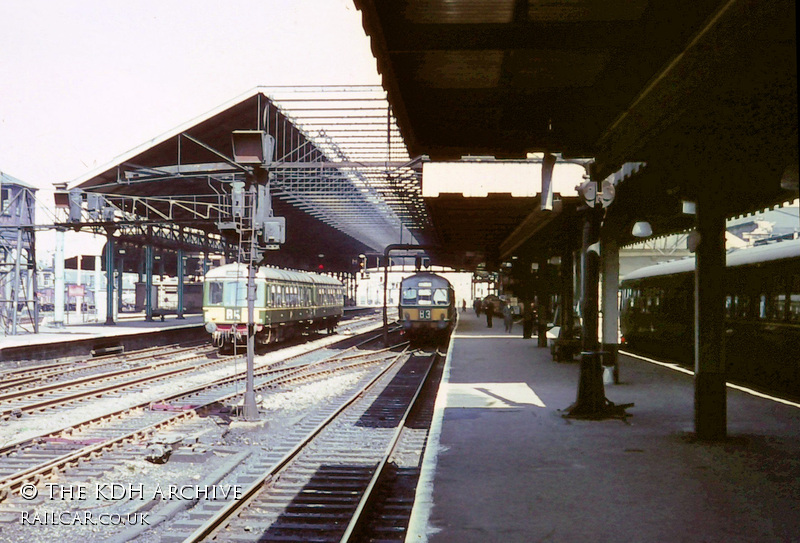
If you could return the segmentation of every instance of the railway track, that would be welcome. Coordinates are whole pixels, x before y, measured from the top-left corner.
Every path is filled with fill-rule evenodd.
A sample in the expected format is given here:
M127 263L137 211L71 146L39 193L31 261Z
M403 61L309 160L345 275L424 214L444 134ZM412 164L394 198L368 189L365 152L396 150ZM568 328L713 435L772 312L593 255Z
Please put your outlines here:
M34 387L41 384L67 380L99 373L108 368L115 368L119 366L130 367L140 364L144 365L155 359L164 358L197 349L201 344L196 344L188 346L172 345L144 349L122 354L109 354L86 359L82 359L66 362L62 361L40 365L20 367L0 371L0 397L12 392Z
M365 390L357 394L326 418L296 445L245 489L240 500L228 500L224 507L217 507L210 517L185 538L187 542L213 540L226 541L347 541L357 533L362 533L370 523L366 520L375 491L403 435L406 420L436 359L436 354L412 355L405 354L374 379Z
M239 434L232 442L230 438L220 439L204 451L187 445L191 440L171 440L174 435L190 436L208 431L208 427L233 428L235 423L220 417L220 406L233 406L234 412L243 395L243 378L226 377L119 410L69 428L21 441L0 449L0 496L0 535L6 530L2 519L21 510L48 511L59 503L41 499L34 501L21 500L20 487L32 484L42 492L44 483L53 481L66 485L87 485L96 480L116 480L119 476L119 466L136 467L136 473L148 473L148 468L142 458L155 444L169 448L172 442L178 452L159 470L164 481L176 481L186 473L186 466L198 471L194 478L183 482L218 482L228 474L237 473L234 481L249 482L274 463L276 455L282 458L313 428L321 424L324 415L311 411L333 399L317 397L313 402L314 409L295 417L299 422L268 432L269 445L260 450L250 433ZM327 380L333 382L347 374L362 375L361 380L367 379L396 354L384 349L372 349L362 352L356 347L329 349L336 352L324 360L303 361L294 359L267 362L256 373L256 389L267 398L293 395L295 390L327 390ZM187 528L185 515L194 520L208 517L211 509L222 504L194 500L188 502L146 503L144 509L132 509L135 513L144 514L152 508L155 524L162 522L167 534L153 536L149 526L140 526L98 534L96 528L82 536L80 530L69 529L70 536L92 540L127 541L143 535L143 541L175 541L178 534L188 535L196 526ZM180 457L209 458L207 468L200 464L174 464ZM48 540L60 539L59 526L51 526L40 536ZM16 530L6 531L25 539L25 531ZM151 481L150 476L140 475L132 481ZM118 505L118 509L141 504L125 502ZM107 503L96 504L101 510L109 507ZM82 511L87 511L87 503L80 503ZM179 514L185 508L191 508L189 513Z
M244 394L243 385L243 371L238 375L229 376L185 390L99 416L71 427L0 447L0 500L24 485L38 482L81 460L130 442L143 440L157 431L175 423L195 417L204 409L214 405L235 403ZM256 371L256 389L260 391L299 382L328 376L337 371L343 371L380 362L386 350L347 355L345 351L323 360L307 363L293 363L289 359L274 366L267 364Z
M137 366L97 373L87 376L65 381L59 381L30 388L25 388L0 394L0 421L75 402L79 402L113 392L118 392L137 387L143 387L162 380L189 373L206 371L212 368L226 363L229 359L225 358L194 364L189 364L199 359L207 358L213 352L206 346L172 352L168 355L159 355L164 359Z

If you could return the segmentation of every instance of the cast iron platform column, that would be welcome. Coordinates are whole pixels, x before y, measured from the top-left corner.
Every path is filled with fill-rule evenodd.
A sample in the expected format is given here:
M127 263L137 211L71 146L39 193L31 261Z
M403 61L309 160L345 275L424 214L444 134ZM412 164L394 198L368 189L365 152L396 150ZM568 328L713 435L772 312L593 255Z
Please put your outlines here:
M603 366L613 367L613 383L619 384L618 346L619 330L619 308L618 304L619 282L619 251L616 240L608 236L602 236L601 246L602 250L602 309L603 321L602 325L603 335L602 350L604 354Z
M582 350L580 364L580 375L576 402L567 410L570 417L583 418L603 418L607 403L602 376L603 369L599 349L598 326L598 316L600 255L591 248L599 239L600 214L601 210L590 208L585 211L583 235L581 282L582 287L581 312L583 320L582 335Z
M177 251L177 319L185 319L184 314L184 278L185 272L184 251L181 246ZM181 244L183 241L183 237L181 234L180 238Z
M148 238L147 244L145 246L145 260L144 264L145 268L145 320L149 322L153 321L153 301L152 297L153 277L153 247Z
M107 227L106 231L107 239L105 256L107 289L106 290L106 320L105 325L115 325L114 316L114 271L115 241L113 234L115 229L112 227ZM94 305L97 307L97 300Z
M695 429L697 437L704 440L724 439L726 435L726 390L724 348L724 278L726 259L724 236L725 230L725 218L718 200L723 193L718 184L704 185L704 191L699 195L696 209L699 240L696 250L695 289Z
M537 286L537 307L538 311L537 316L537 347L542 348L547 348L547 325L549 313L549 296L550 287L549 283L550 279L546 259L540 259L538 263Z

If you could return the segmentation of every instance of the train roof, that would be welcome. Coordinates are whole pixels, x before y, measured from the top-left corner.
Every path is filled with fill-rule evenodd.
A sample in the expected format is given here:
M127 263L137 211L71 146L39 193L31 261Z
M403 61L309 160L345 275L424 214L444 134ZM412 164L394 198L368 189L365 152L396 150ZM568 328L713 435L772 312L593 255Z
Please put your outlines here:
M726 266L731 267L749 265L772 261L800 258L800 239L795 239L770 244L731 250L726 254ZM623 278L623 282L651 277L693 272L695 268L695 260L693 256L688 258L656 264L638 269L628 274Z
M401 280L401 284L414 283L422 281L430 281L438 286L445 285L450 286L450 282L445 278L439 275L429 272L420 272L405 278Z
M256 279L305 283L334 285L341 286L341 282L332 277L311 272L300 271L269 267L259 267L256 274ZM247 278L248 272L248 267L243 264L236 263L219 266L206 273L206 279L239 278L243 279Z

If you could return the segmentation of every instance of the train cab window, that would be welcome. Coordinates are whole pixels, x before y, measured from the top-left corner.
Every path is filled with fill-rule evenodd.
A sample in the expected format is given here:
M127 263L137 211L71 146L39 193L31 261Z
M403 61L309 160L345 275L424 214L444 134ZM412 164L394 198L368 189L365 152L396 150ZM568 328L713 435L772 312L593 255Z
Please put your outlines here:
M245 283L241 281L229 281L224 283L223 292L223 303L227 306L243 306L247 304L247 300L246 293L247 289Z
M447 305L449 302L449 298L447 289L442 288L440 289L435 289L433 296L433 303L436 305Z
M402 303L407 304L415 304L417 299L417 288L407 288L402 291Z
M208 300L209 305L217 305L222 304L223 300L223 283L214 281L209 283Z

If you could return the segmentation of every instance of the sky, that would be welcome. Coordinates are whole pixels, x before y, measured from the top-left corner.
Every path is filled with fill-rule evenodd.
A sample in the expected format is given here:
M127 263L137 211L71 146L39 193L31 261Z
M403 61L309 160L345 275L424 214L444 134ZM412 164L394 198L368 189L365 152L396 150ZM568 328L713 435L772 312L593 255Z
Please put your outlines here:
M36 187L51 188L53 183L70 181L125 152L257 86L294 85L381 84L376 65L357 10L351 0L125 0L0 0L0 170Z

